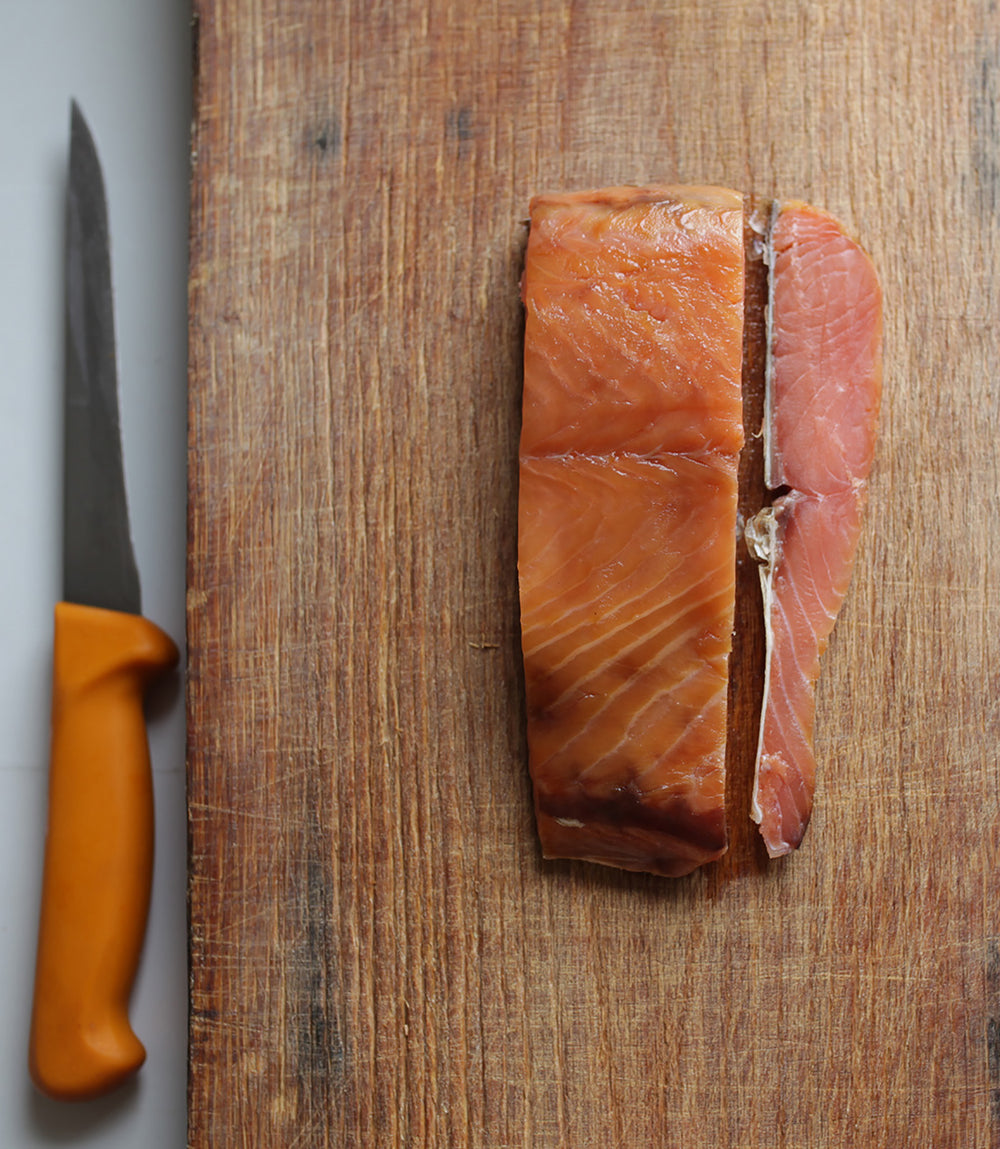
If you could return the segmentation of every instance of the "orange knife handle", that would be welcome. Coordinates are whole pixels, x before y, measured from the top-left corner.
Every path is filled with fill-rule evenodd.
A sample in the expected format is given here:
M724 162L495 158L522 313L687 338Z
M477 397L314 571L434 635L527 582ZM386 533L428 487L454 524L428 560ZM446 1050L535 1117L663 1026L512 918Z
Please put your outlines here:
M47 1095L64 1100L92 1098L113 1089L142 1065L146 1052L128 1024L128 1003L142 948L151 890L154 826L152 780L143 706L146 685L177 663L178 649L166 634L143 617L62 602L55 607L54 664L48 822L28 1066L34 1083Z

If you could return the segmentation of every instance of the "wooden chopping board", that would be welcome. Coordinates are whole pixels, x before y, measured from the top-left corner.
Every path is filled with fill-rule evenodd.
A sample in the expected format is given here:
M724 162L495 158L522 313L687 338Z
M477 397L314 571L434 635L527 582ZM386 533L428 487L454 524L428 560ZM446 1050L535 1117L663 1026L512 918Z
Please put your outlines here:
M190 1145L274 1146L790 1149L905 1146L965 1149L1000 1145L1000 952L998 866L1000 316L997 296L1000 195L1000 14L992 0L938 3L493 0L309 3L197 0L190 333L189 774L191 979ZM887 322L883 429L856 578L826 659L818 706L819 791L814 819L800 853L769 864L736 794L730 854L719 864L676 882L539 858L524 745L516 583L516 465L522 350L518 286L528 200L535 191L650 181L721 183L756 195L805 198L839 214L872 252L883 279Z

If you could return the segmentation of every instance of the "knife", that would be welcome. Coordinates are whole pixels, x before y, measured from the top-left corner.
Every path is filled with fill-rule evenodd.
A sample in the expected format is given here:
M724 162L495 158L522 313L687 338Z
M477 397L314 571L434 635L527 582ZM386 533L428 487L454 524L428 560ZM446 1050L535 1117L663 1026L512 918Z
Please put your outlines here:
M139 578L131 543L121 451L107 210L101 169L94 141L76 102L72 104L66 211L63 590L54 618L52 722L46 842L28 1062L31 1077L42 1093L64 1100L92 1098L112 1090L141 1066L146 1052L129 1025L128 1001L142 949L151 889L154 826L152 780L143 706L146 687L176 664L179 651L169 636L141 615Z

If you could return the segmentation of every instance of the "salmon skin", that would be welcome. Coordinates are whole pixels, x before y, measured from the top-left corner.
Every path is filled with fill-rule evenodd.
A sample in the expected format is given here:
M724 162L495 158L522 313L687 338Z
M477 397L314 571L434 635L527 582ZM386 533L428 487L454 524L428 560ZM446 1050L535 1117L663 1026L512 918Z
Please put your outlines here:
M572 858L671 876L683 875L724 853L727 842L724 774L728 672L734 609L738 460L743 441L741 379L744 271L742 196L724 189L650 187L535 197L521 290L526 314L518 556L529 756L539 834L545 857Z
M854 563L874 452L882 382L882 301L877 275L868 256L831 215L804 204L792 203L775 207L770 235L769 352L763 430L766 486L782 493L747 525L746 539L761 564L767 648L764 694L751 812L772 858L788 853L800 844L811 814L816 774L813 740L815 689L820 661L847 590Z

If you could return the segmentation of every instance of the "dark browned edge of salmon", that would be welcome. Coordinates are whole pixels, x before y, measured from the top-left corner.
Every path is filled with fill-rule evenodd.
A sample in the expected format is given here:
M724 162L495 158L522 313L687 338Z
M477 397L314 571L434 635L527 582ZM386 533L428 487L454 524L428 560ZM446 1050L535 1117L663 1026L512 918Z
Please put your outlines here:
M769 271L765 258L773 201L747 195L744 206L745 285L742 378L745 442L739 461L734 630L728 693L726 761L726 816L730 847L717 864L706 869L707 876L724 879L748 870L766 870L768 863L767 854L750 814L764 684L766 650L764 616L758 565L747 549L741 527L772 499L764 484L764 447L762 434L767 356L767 311L769 292Z

